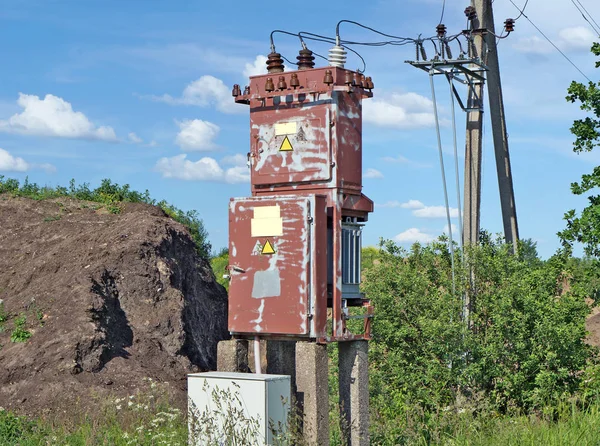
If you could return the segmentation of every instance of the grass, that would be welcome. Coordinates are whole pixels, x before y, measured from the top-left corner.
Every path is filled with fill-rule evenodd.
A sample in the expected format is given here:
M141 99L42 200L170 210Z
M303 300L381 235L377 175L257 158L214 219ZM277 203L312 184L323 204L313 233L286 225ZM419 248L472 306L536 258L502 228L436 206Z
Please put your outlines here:
M584 410L575 408L561 415L558 420L552 421L534 416L507 417L488 420L482 423L468 423L468 418L456 427L453 435L448 435L442 444L450 445L481 446L535 446L539 445L552 446L561 446L572 445L585 446L600 445L600 406L596 405Z
M81 415L74 413L71 420L29 419L0 408L0 445L5 446L88 446L92 445L121 446L137 445L146 446L187 446L187 422L180 410L170 405L163 396L156 392L106 400L101 404L101 408L92 415Z

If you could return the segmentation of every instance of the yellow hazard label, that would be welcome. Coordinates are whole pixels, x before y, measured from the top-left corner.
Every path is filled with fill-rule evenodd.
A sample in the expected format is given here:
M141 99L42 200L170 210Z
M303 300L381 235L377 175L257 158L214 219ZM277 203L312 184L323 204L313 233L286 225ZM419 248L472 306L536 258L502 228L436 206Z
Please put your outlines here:
M291 143L288 137L286 136L283 141L280 147L279 151L293 151L293 148Z
M261 254L265 255L274 254L275 252L275 250L273 246L269 240L266 240L266 241L262 248L261 253Z

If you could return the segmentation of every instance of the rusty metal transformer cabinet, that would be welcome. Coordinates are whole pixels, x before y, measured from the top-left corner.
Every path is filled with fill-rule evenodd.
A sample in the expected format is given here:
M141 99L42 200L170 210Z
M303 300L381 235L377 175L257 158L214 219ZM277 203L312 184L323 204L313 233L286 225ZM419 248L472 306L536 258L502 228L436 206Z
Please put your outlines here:
M232 198L229 211L229 253L230 257L229 330L236 336L256 336L307 339L328 342L370 338L370 321L374 311L370 303L360 292L360 259L362 227L373 207L373 202L362 194L362 99L373 96L361 73L334 67L278 73L278 82L269 75L253 76L242 94L238 85L234 87L235 101L250 105L251 145L248 157L251 174L252 198ZM361 333L350 333L346 322L353 318L365 319ZM348 307L364 307L359 314L351 315Z

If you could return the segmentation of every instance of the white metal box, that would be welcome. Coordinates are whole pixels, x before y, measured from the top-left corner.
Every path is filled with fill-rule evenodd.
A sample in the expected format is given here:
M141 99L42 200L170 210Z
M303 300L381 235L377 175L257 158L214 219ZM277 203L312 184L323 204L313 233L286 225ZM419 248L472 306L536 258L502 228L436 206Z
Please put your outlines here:
M225 372L207 372L188 375L188 400L189 444L194 446L218 444L242 444L250 446L265 446L286 444L284 438L287 431L287 418L291 401L290 397L291 381L288 375L275 375Z

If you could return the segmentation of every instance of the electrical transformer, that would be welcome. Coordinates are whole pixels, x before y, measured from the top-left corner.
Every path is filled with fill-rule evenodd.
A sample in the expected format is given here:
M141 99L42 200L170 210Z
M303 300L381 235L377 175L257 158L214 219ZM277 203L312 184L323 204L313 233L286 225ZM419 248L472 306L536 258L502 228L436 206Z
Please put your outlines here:
M294 339L313 339L320 343L370 338L370 320L374 311L368 299L360 292L362 228L373 208L373 202L362 193L362 100L372 97L373 82L360 73L338 67L313 68L314 63L300 63L298 71L284 72L281 64L271 54L268 62L269 74L250 77L250 84L242 90L237 84L233 89L234 101L250 106L250 149L248 159L251 175L251 198L231 198L229 212L229 330L234 336ZM360 332L350 332L348 319L364 319ZM351 312L351 307L361 307L361 311Z

